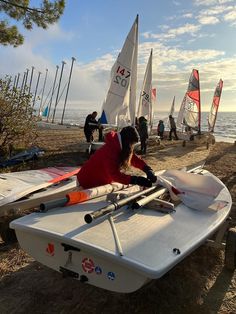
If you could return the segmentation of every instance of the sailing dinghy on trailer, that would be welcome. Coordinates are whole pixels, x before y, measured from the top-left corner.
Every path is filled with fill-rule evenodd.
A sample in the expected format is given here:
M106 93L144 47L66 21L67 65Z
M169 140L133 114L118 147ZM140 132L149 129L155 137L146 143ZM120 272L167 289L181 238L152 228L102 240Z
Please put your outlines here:
M186 137L189 137L189 133L192 131L196 131L199 135L201 132L201 109L200 92L200 88L199 73L197 69L193 69L190 77L187 91L183 99L179 112L177 120L177 125L182 131L179 136L180 138L187 139Z
M91 199L83 203L70 206L55 208L45 213L34 213L11 222L10 226L15 230L20 245L39 262L61 273L66 276L70 276L83 282L112 291L128 293L137 290L152 279L156 279L161 277L198 247L223 224L229 213L232 202L229 192L222 182L206 170L191 169L198 176L208 176L218 187L218 192L213 196L212 203L218 204L215 208L208 205L200 210L193 209L187 206L182 202L175 206L173 211L165 211L159 207L157 199L154 207L150 208L145 202L146 196L137 201L137 194L132 195L137 186L132 186L113 194L109 195L114 201L108 201L105 195L95 199ZM166 191L163 187L158 193L157 188L153 187L151 199ZM131 204L125 201L132 199L137 204L131 209ZM144 195L148 191L139 191L138 196ZM92 220L86 219L87 215L92 216ZM94 219L95 216L100 218Z
M221 78L220 80L216 87L213 98L211 109L209 113L208 120L208 132L214 133L215 122L216 124L217 115L219 107L220 100L223 87L223 82Z

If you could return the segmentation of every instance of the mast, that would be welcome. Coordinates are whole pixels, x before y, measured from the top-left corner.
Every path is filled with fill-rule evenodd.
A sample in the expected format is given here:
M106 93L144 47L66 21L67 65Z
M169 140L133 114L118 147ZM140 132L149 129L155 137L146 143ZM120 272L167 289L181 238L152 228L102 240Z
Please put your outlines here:
M47 121L48 123L51 108L53 96L54 94L56 81L59 67L57 64L56 69L56 71L53 84L51 98L50 96L49 107L47 117Z
M60 89L61 81L63 73L64 67L64 65L67 63L64 61L62 61L62 65L60 77L59 82L57 93L56 98L54 110L53 114L52 123L54 123L54 121L56 110L58 104L58 100Z
M67 85L67 89L65 99L63 111L61 120L61 124L63 124L64 115L65 111L65 107L66 107L67 100L69 89L71 78L74 61L77 60L73 57L72 56L71 70L70 68L69 80Z

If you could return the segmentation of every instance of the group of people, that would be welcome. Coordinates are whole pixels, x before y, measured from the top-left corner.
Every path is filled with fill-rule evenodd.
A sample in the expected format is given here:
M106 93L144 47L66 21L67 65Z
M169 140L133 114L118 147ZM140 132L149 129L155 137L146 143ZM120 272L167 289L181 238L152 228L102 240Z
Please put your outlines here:
M93 135L95 130L98 130L99 135L98 137L98 141L100 142L104 141L103 128L102 124L100 123L100 119L96 120L97 114L96 110L86 117L85 123L84 126L84 132L86 139L88 143L93 141L94 139ZM140 137L141 147L141 154L146 154L148 135L148 123L147 119L143 116L142 116L138 118L140 119L136 119L136 126L135 126L138 131ZM168 140L172 140L172 133L174 134L175 140L178 140L178 136L176 130L176 124L174 119L171 114L170 116L169 114L169 125L170 127L169 136ZM159 122L157 128L157 134L162 141L164 138L165 125L163 120L159 120Z
M136 184L145 187L150 187L156 182L157 178L151 167L140 157L134 153L134 147L136 143L141 142L141 154L145 154L147 149L148 129L148 121L143 115L138 119L136 127L130 126L126 126L119 132L112 131L107 134L105 138L105 144L93 154L83 166L77 176L80 184L84 189L112 183L113 182L119 182L126 185L131 184ZM87 142L93 141L93 135L95 130L99 130L99 140L104 141L103 132L103 128L100 122L96 120L97 112L95 111L86 117L84 128L84 132ZM125 174L124 171L131 165L143 171L147 176L138 176ZM170 115L169 117L170 125L169 139L172 139L172 133L174 133L175 138L178 139L174 118ZM160 119L157 131L162 140L164 136L164 122Z

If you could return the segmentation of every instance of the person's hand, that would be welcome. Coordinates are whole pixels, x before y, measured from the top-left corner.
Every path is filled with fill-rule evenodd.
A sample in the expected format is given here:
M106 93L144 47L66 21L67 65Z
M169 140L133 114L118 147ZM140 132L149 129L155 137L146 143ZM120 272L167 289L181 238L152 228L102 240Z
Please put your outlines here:
M136 184L140 186L146 187L150 187L152 186L152 182L148 179L142 176L131 176L130 184Z
M143 170L146 174L148 179L153 183L155 183L157 180L157 178L154 172L151 167L147 166L145 166Z

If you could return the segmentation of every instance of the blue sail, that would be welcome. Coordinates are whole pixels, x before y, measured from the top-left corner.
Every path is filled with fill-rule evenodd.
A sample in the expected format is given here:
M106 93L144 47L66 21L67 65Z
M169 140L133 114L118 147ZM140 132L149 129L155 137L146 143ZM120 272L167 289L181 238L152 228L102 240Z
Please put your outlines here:
M106 116L104 109L103 111L100 119L100 123L103 124L108 124Z
M47 117L48 113L48 105L44 110L42 114L42 117Z

